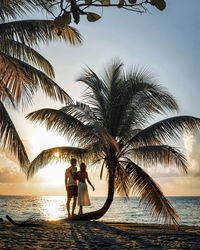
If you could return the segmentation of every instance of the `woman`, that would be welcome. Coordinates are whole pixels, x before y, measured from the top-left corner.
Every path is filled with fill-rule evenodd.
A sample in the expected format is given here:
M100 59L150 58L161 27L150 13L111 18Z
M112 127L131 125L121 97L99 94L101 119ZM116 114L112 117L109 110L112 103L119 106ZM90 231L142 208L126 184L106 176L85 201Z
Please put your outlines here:
M76 174L75 172L75 178L79 181L78 186L78 205L80 206L78 215L79 214L83 214L83 206L87 206L91 205L89 197L88 192L86 181L87 179L87 181L90 185L92 187L93 191L95 190L94 186L93 186L88 177L88 174L86 170L86 166L85 163L81 163L80 166L80 172L79 170Z

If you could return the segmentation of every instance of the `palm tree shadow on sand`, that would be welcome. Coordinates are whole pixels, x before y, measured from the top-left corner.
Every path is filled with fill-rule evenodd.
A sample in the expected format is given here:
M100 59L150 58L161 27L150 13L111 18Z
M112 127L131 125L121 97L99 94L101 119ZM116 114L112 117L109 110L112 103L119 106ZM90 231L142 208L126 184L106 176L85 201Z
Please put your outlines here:
M168 233L165 225L148 225L142 225L140 224L136 225L132 225L128 223L123 223L124 229L119 229L118 223L107 223L95 221L91 222L77 222L70 222L70 231L71 235L74 240L74 244L78 249L82 248L95 249L131 249L135 248L146 249L159 249L159 241L155 243L158 239L158 237L168 237L168 240L170 240L169 234L176 233L172 227L170 232L168 226Z
M147 240L141 239L137 236L133 236L132 234L122 230L114 228L113 227L106 224L107 223L99 222L96 221L87 223L85 222L80 223L75 222L70 222L70 227L71 235L77 248L83 247L87 247L89 249L102 249L106 248L108 249L112 248L116 249L120 249L125 246L130 248L133 247L137 246L146 247L144 246L152 247L156 247L156 245L151 243ZM119 238L115 236L118 234Z
M97 221L71 221L63 218L62 220L49 222L42 222L39 227L14 227L5 223L0 223L0 233L1 245L6 247L1 249L21 249L25 246L35 249L41 248L56 249L102 249L181 249L198 249L200 243L199 241L200 227L193 227L181 226L181 231L174 230L173 226L169 227L165 225L145 224L123 223L110 222L108 223ZM9 240L5 235L9 235Z

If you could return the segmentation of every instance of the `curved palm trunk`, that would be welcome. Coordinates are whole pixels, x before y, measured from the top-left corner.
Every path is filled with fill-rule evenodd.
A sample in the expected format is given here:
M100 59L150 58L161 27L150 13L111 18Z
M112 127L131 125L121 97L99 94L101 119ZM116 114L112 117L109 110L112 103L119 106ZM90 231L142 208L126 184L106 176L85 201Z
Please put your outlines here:
M73 216L73 217L69 219L74 220L96 220L102 217L107 212L111 205L114 197L114 175L113 173L109 173L108 188L108 193L107 198L102 208L96 211L91 212L80 215Z

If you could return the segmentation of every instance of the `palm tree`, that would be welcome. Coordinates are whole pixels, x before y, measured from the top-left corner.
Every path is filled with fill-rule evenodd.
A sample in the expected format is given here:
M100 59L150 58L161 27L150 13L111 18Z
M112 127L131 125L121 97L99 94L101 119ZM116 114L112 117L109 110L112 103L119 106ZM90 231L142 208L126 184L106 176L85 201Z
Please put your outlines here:
M47 42L59 39L63 41L68 42L74 45L81 43L81 38L77 30L65 24L60 24L50 20L17 20L27 11L33 11L43 8L47 11L52 11L52 9L48 7L48 1L42 0L23 0L15 1L7 0L5 1L1 1L0 8L0 139L3 145L7 149L18 158L21 168L25 170L29 164L29 160L22 142L11 119L4 105L10 105L15 108L22 104L30 103L35 92L40 88L43 90L46 95L56 100L66 103L70 102L71 100L67 93L54 82L54 71L52 65L40 54L33 47L38 47L40 42L48 43ZM15 20L14 21L5 22L11 19Z
M183 130L188 132L200 126L200 119L189 116L177 116L165 119L149 125L150 119L153 119L155 114L166 114L166 111L178 111L178 106L175 100L169 93L156 83L150 75L146 71L135 68L126 72L123 69L123 64L119 61L115 61L108 68L102 77L97 76L90 68L86 69L83 75L77 80L84 83L87 88L83 96L87 103L83 103L69 104L59 110L51 109L44 109L38 110L27 115L28 119L46 124L47 129L55 129L63 136L68 136L71 140L79 146L77 148L69 147L52 148L43 151L31 162L28 173L29 177L33 176L39 169L56 158L53 153L58 150L60 154L60 159L68 159L73 156L83 160L89 159L102 164L101 171L101 176L104 168L106 168L108 177L108 191L107 198L103 207L96 211L74 217L73 219L83 220L98 219L104 215L108 210L113 200L115 192L128 198L131 192L141 196L140 203L153 215L157 218L163 218L165 223L173 223L176 227L179 218L175 210L163 194L160 188L145 170L146 168L160 164L170 167L174 166L186 172L187 172L187 163L185 157L178 149L167 144L168 140L177 139L182 135Z

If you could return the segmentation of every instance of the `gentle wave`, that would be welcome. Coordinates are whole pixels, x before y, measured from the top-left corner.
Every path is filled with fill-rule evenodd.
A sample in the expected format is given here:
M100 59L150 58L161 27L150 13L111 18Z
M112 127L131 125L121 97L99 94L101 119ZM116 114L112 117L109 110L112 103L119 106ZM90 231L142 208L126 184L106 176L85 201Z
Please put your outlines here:
M57 220L62 219L67 217L66 204L66 196L43 196L39 197L23 196L0 196L0 217L4 218L8 214L14 219L20 221L25 220L32 216L36 219L43 220ZM127 202L123 199L116 197L113 202L109 210L100 220L103 221L112 221L140 223L156 223L156 221L151 217L149 213L140 207L139 206L139 198L131 197ZM180 224L197 226L200 226L200 197L167 197L170 202L176 210L181 220ZM84 207L84 212L93 211L100 208L105 202L105 197L91 197L91 201L92 205L88 207ZM78 205L75 212L77 213L78 209Z

